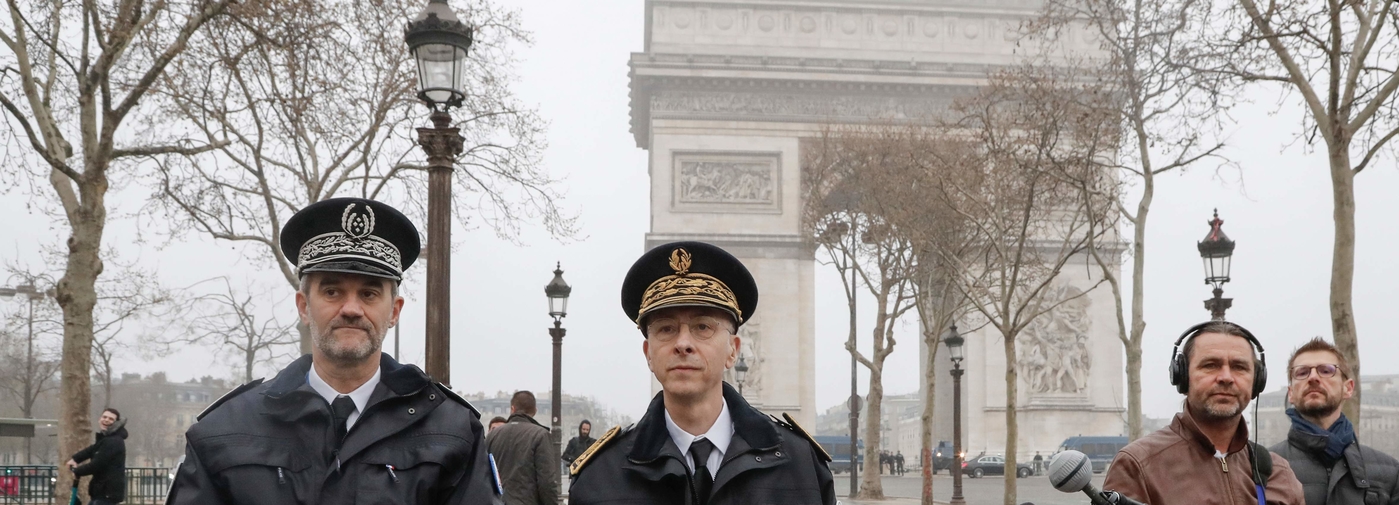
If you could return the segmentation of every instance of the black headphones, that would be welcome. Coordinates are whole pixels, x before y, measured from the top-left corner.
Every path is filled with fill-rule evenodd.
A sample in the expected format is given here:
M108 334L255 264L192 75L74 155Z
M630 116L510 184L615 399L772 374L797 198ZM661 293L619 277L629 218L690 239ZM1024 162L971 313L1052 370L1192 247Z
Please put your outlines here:
M1169 367L1170 379L1172 385L1176 386L1177 391L1182 394L1187 394L1189 386L1189 364L1184 354L1179 352L1182 343L1196 336L1206 327L1224 321L1210 321L1195 325L1186 330L1176 341L1172 353L1172 359ZM1226 323L1232 325L1240 330L1244 337L1258 352L1258 356L1254 362L1254 373L1252 389L1252 399L1257 399L1260 394L1265 391L1267 379L1266 356L1263 346L1249 330L1233 323Z

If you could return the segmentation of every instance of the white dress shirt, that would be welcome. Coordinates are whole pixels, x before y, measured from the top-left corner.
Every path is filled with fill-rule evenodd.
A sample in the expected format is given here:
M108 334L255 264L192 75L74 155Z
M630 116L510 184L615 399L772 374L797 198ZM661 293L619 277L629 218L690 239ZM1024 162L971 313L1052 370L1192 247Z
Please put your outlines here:
M710 453L706 466L712 477L717 477L717 473L735 430L726 401L724 402L720 414L714 423L706 433L696 436L685 431L676 424L667 410L665 414L666 427L672 440L684 456L686 464L693 473L695 464L689 450L692 443L696 440L701 438L708 439L716 448Z
M355 410L348 416L346 430L351 429L365 408L375 388L380 382L381 369L376 368L374 375L367 381L355 390L345 395L350 397L355 406ZM333 403L336 398L342 395L322 379L317 373L314 364L308 373L308 381L311 387L329 403Z

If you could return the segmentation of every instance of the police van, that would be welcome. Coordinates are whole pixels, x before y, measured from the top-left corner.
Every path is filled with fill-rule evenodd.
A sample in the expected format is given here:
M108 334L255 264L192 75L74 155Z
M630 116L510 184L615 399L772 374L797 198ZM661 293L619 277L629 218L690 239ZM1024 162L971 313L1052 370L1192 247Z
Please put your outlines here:
M1115 456L1128 442L1128 438L1124 436L1077 436L1067 438L1059 447L1058 452L1070 450L1075 450L1086 454L1092 464L1092 472L1097 473L1104 472Z

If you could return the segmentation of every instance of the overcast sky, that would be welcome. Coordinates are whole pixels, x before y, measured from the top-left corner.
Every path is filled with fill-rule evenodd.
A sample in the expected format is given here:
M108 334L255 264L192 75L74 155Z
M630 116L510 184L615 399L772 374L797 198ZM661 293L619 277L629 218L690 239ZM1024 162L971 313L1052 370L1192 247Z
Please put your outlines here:
M636 147L629 131L627 58L642 47L643 1L514 0L537 43L520 51L518 94L550 121L547 169L563 180L567 207L582 215L582 234L575 240L560 244L537 227L527 229L519 245L497 239L489 230L453 231L463 244L453 255L452 371L454 388L470 393L529 389L542 392L551 386L550 320L543 288L559 260L573 289L566 326L563 368L565 393L590 395L634 419L643 414L651 392L639 335L619 307L619 286L628 266L641 254L649 221L646 153ZM1144 406L1147 416L1165 417L1179 409L1181 398L1165 380L1171 342L1184 328L1209 317L1200 302L1209 296L1195 242L1204 237L1212 208L1218 208L1228 235L1237 241L1232 280L1224 289L1235 301L1228 317L1250 328L1269 350L1270 390L1281 388L1287 353L1316 334L1330 337L1328 294L1332 233L1330 186L1325 159L1291 140L1300 130L1299 106L1275 90L1259 89L1250 94L1253 103L1235 110L1229 153L1239 170L1204 166L1160 179L1148 235ZM1358 177L1358 237L1354 298L1365 374L1399 374L1399 341L1390 334L1398 325L1394 227L1399 205L1391 196L1399 186L1399 173L1391 156ZM106 243L155 268L168 285L178 286L223 274L279 286L258 260L243 260L240 248L194 236L163 248L133 243L135 225L127 220L109 226ZM833 269L818 266L816 335L817 403L821 410L844 400L849 386L844 297ZM40 245L61 246L67 227L31 210L23 186L0 198L0 260L38 267ZM233 377L233 369L221 361L212 367L206 350L189 350L179 355L147 361L133 355L118 365L118 372L165 370L175 380L212 374ZM911 317L885 373L885 393L900 394L918 390L916 330ZM422 286L412 284L402 326L402 358L422 362ZM146 190L126 187L110 199L120 212L138 212ZM296 315L290 298L268 297L287 321ZM20 304L0 300L0 311L15 311ZM860 330L867 349L869 317ZM392 350L392 333L384 346Z

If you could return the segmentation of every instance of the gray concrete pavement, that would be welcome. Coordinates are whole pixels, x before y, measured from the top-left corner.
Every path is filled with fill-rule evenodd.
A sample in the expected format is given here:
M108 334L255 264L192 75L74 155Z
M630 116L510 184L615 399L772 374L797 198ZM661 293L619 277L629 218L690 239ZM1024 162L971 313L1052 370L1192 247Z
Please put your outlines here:
M1032 503L1036 505L1086 505L1090 503L1087 497L1081 493L1069 494L1055 490L1043 475L1017 480L1017 503ZM881 501L852 500L842 497L839 502L843 505L900 505L919 502L917 498L921 495L921 477L913 472L900 477L885 475L883 479L884 491L889 500ZM978 479L963 477L963 495L968 505L998 505L1003 503L1004 478L989 476ZM933 477L933 496L938 503L946 503L951 499L953 478L945 473ZM836 475L836 491L843 495L849 491L849 474ZM1104 474L1095 474L1093 482L1096 487L1101 487Z

